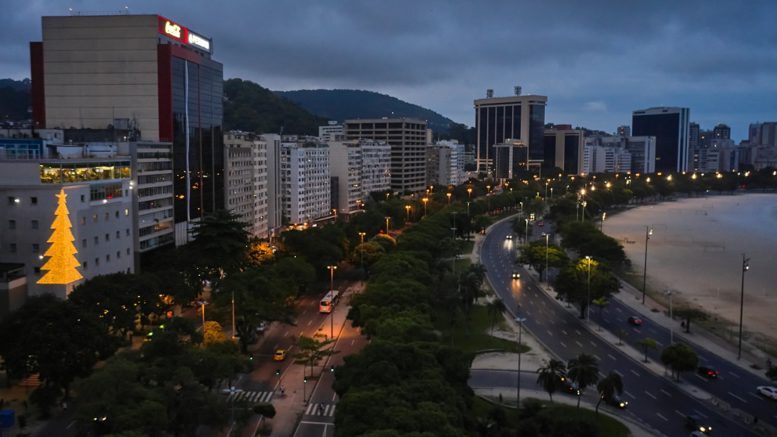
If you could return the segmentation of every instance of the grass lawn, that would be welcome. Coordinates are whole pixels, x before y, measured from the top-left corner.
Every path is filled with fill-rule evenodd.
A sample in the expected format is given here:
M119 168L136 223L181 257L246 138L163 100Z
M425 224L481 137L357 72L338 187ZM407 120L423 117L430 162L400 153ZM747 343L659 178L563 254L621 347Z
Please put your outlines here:
M595 411L581 407L579 409L574 406L552 403L546 401L536 400L532 400L542 405L542 409L536 414L553 422L555 418L563 418L568 421L574 420L575 421L587 422L595 425L598 431L594 437L625 437L630 435L628 428L618 420L604 414L596 415ZM478 418L487 418L493 409L497 406L476 396L473 406L473 411ZM514 408L500 407L505 411L507 420L507 426L515 427L520 420L516 414Z
M491 317L486 306L480 305L474 305L470 313L467 317L461 315L452 320L449 310L439 308L436 315L436 328L442 332L443 338L442 343L452 344L461 349L466 353L474 354L476 352L489 349L503 350L513 352L519 351L516 342L490 336L489 331L491 327ZM495 329L502 320L501 315L493 320ZM523 345L522 352L527 352L530 347Z

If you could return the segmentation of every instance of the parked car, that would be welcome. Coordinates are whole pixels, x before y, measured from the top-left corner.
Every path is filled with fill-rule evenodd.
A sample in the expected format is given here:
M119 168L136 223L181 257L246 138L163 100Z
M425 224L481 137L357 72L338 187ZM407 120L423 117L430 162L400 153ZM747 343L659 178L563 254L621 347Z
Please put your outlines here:
M643 320L639 317L635 316L630 316L628 319L628 323L634 326L640 326L643 324Z
M758 386L757 391L760 395L764 396L773 400L777 400L777 387L769 386Z
M705 366L699 366L697 370L699 374L700 375L708 379L717 379L719 374L719 371L713 368Z
M704 434L710 434L712 431L712 427L704 424L706 423L698 416L694 414L687 415L685 423L687 428L696 431L700 432Z
M520 273L516 271L513 271L512 275L512 279L520 279L521 277Z

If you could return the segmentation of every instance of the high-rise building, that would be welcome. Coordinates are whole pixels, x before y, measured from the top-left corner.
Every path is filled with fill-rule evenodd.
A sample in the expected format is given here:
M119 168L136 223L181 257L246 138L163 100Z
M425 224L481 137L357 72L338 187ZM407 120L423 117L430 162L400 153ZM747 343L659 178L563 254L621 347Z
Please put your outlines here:
M318 136L319 140L325 143L344 140L344 128L342 124L338 124L337 121L329 121L326 126L319 126L318 129L319 134Z
M391 189L402 193L410 193L423 191L426 187L426 156L427 136L427 122L419 119L405 118L382 118L380 119L368 119L346 120L345 125L345 135L347 140L369 139L387 142L391 147Z
M329 152L330 170L332 177L337 179L336 195L333 199L333 207L337 209L338 214L347 214L357 211L363 211L364 204L371 193L376 192L385 192L391 189L390 178L391 148L387 143L366 139L341 142L329 142Z
M298 141L289 142L283 141L281 148L281 193L284 219L293 224L300 224L309 223L331 214L331 190L329 152L329 147L324 144L306 141Z
M256 136L249 133L238 131L231 131L226 133L224 137L225 157L225 201L227 208L234 214L238 216L241 222L247 225L247 231L256 238L267 238L268 232L267 165L267 144Z
M210 39L174 21L158 15L75 15L42 17L42 41L30 43L32 87L31 92L34 124L38 127L55 128L128 128L139 131L143 141L172 142L174 182L175 243L184 244L190 237L190 224L209 212L224 208L223 115L223 66L211 58L213 44Z
M543 167L549 169L558 168L562 169L565 174L573 175L583 173L583 160L584 132L581 130L572 129L571 125L556 125L553 129L544 129L544 162Z
M760 122L756 123L749 124L749 131L748 142L752 145L777 147L777 122Z
M495 161L495 145L500 144L512 143L520 147L519 153L509 153L512 157L509 166L513 171L521 168L525 170L529 167L542 165L544 157L544 138L545 108L547 101L547 97L538 95L520 95L520 87L516 87L516 95L507 97L493 97L493 93L490 89L486 98L474 100L477 139L476 156L477 171L489 174L494 171Z
M583 161L583 167L584 173L617 173L630 171L631 163L631 154L625 149L621 147L612 147L589 145L584 146Z
M283 227L283 210L282 195L283 191L282 182L281 153L281 136L278 134L261 134L260 139L264 144L266 150L267 164L267 204L268 226L268 238L272 238Z
M617 127L617 135L620 136L627 136L625 137L631 136L631 130L630 126L626 125L622 125Z
M678 172L687 171L689 164L689 108L675 107L655 107L647 109L634 111L632 117L632 135L637 136L656 136L655 172Z
M455 186L461 184L465 178L464 171L465 153L465 149L464 145L455 140L442 140L427 148L427 185L451 185Z
M725 124L717 124L713 129L713 139L722 139L727 140L731 139L731 128Z
M700 138L701 136L699 123L691 122L689 124L689 150L700 146L701 142Z

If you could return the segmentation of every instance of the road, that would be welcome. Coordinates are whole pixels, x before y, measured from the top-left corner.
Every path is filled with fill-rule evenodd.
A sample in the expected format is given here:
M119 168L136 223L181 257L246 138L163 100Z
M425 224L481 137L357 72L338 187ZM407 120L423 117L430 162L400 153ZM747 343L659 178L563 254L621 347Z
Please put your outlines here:
M604 374L613 371L621 375L625 387L624 398L630 402L629 411L654 430L669 436L688 435L683 421L687 414L697 414L713 427L717 435L746 436L754 435L751 431L714 411L698 400L690 396L667 378L655 375L621 351L588 330L579 319L571 314L559 303L538 288L538 284L520 267L515 267L516 243L505 238L511 232L509 219L494 226L483 242L480 254L490 282L510 313L527 319L523 326L561 360L567 361L583 353L593 355L599 362L600 371ZM512 280L511 274L516 269L522 272L522 280Z

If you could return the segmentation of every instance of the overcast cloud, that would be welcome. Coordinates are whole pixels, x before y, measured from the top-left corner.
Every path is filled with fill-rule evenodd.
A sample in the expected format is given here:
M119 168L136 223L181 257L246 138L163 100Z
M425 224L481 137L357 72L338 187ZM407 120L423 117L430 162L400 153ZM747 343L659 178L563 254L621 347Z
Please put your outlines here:
M41 15L67 15L69 7L85 13L120 11L126 3L131 13L160 13L214 39L215 58L224 64L225 78L241 77L275 90L351 88L381 92L424 106L467 125L474 125L473 99L483 97L487 88L493 88L496 95L511 95L514 84L523 86L524 92L549 96L545 120L611 131L621 124L629 124L632 110L653 106L690 106L692 119L708 129L721 122L731 125L735 140L744 139L750 122L777 120L777 2L759 1L553 1L362 0L232 1L191 0L141 1L82 0L78 1L2 0L0 19L0 77L29 78L28 41L41 39L40 20Z

